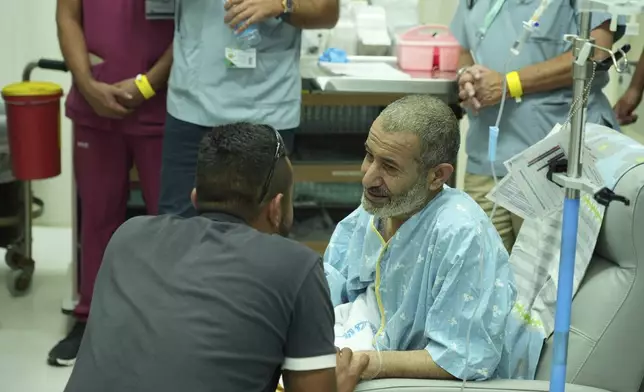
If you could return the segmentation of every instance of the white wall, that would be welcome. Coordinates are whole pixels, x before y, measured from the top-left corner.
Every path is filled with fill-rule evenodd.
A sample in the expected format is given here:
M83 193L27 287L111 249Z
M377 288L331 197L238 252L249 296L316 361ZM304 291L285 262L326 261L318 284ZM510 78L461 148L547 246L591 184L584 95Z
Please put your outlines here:
M1 51L0 60L0 87L20 80L23 68L28 62L42 58L62 59L57 42L55 20L55 0L0 0L0 47ZM71 124L66 118L62 120L62 174L56 178L34 182L34 192L40 198L44 199L46 205L45 215L38 220L36 224L54 226L70 226L72 221L71 196ZM70 80L69 75L50 71L36 70L32 76L32 80L43 80L58 83L68 92Z
M2 53L0 60L0 87L19 80L24 66L30 61L45 57L60 59L61 57L57 42L54 16L56 0L0 0L0 46ZM72 217L71 202L72 189L71 128L70 122L63 117L62 126L63 172L59 177L48 180L39 181L34 184L35 193L46 202L46 214L38 220L37 224L55 226L70 226ZM432 12L421 16L421 20L430 23L448 24L453 14L456 1L450 2L439 0L440 4L453 5L436 7L436 0L424 0L433 5L426 8ZM47 71L35 71L33 78L58 83L68 92L70 82L70 75ZM627 75L622 84L617 83L619 78L613 75L611 84L607 87L606 92L612 102L616 101L630 79ZM644 36L631 38L634 47L630 57L634 59L638 57L644 42ZM628 127L624 132L644 143L644 134L641 126L638 134L636 127ZM462 152L459 167L459 176L462 180L462 171L465 166L465 156ZM644 106L638 112L644 122ZM467 129L466 119L463 123L463 130Z

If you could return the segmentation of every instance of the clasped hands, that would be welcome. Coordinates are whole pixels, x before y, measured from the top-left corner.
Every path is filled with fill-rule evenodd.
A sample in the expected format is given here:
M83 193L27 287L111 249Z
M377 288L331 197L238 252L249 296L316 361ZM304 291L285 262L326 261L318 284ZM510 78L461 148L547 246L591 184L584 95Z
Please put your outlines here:
M78 88L98 116L113 119L122 119L131 113L143 103L145 99L139 90L133 77L114 84L109 84L92 79L83 83L79 83Z
M498 104L501 100L504 94L508 94L503 89L504 75L480 65L473 65L465 70L458 79L459 95L462 107L471 110L475 115L481 109Z

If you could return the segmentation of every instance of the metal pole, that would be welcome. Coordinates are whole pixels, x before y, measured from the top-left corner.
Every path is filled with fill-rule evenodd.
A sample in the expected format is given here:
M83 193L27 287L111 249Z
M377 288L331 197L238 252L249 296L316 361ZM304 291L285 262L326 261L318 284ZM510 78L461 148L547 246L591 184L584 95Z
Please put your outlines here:
M567 175L571 178L580 178L582 174L581 154L584 143L585 109L585 104L583 103L586 86L592 70L590 61L580 65L573 63L573 96L577 103L578 108L573 114L572 120L568 156L568 166ZM591 12L582 12L580 18L580 31L579 38L575 39L573 46L573 57L577 56L586 42L590 39L591 23ZM566 189L566 198L580 198L580 191L573 189Z
M28 180L23 182L24 188L24 229L24 255L27 260L32 260L32 216L33 200L31 181Z
M562 238L561 243L559 273L554 335L554 343L550 387L550 392L565 392L566 370L572 299L580 201L580 190L566 187L563 211ZM567 174L569 178L580 178L582 174L581 154L584 143L585 111L584 93L589 78L591 63L587 61L581 65L573 64L573 96L577 106L574 110L571 126ZM573 43L573 56L575 60L585 43L590 40L591 12L582 12L580 18L580 33Z

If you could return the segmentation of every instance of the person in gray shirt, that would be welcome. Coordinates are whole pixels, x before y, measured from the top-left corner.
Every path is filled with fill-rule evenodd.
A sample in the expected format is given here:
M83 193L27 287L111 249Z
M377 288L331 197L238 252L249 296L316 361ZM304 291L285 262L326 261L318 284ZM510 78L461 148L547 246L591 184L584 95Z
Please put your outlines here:
M347 348L338 353L334 345L334 314L320 256L303 245L286 238L293 219L293 174L280 135L269 126L240 123L217 127L206 135L200 145L196 173L196 187L191 196L200 216L185 218L174 215L136 217L123 224L114 234L107 248L96 282L88 323L74 369L64 392L174 392L178 391L203 392L215 391L274 392L281 373L287 392L352 392L368 362L364 355L353 357Z
M166 119L163 145L159 213L171 213L188 217L197 214L190 202L189 195L194 183L194 169L199 140L213 126L244 121L271 125L283 135L288 151L292 148L294 133L300 122L301 100L300 50L302 29L328 29L335 25L339 17L339 0L176 0L173 65L169 81ZM262 40L250 49L241 49L240 36L248 27L256 29Z

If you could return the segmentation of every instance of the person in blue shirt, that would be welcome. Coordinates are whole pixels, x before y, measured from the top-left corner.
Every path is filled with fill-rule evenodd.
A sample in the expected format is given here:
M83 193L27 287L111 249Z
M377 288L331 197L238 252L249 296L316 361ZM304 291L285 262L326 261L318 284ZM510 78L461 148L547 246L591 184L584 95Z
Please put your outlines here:
M429 96L407 96L389 105L373 123L365 144L366 154L362 166L364 191L361 206L339 223L334 232L324 256L325 270L333 304L337 306L364 298L376 308L380 318L370 328L375 331L374 350L355 354L369 356L369 363L362 378L403 378L483 380L495 377L504 352L505 337L516 295L516 290L507 252L498 233L484 211L465 192L444 185L453 173L460 144L459 123L450 108L440 100Z
M301 38L301 29L332 28L339 18L339 0L176 0L174 47L174 62L169 81L166 124L163 145L159 210L160 214L175 214L190 218L196 214L190 200L190 194L195 182L194 172L199 141L214 126L243 122L267 124L279 130L285 141L287 149L291 151L295 128L299 127L301 104L301 78L299 70ZM239 36L251 25L258 29L262 41L248 50L241 44Z
M579 15L575 0L553 0L539 19L539 26L523 45L518 56L513 56L509 50L523 29L523 22L530 20L542 0L460 0L450 28L461 46L459 78L460 96L467 110L469 125L466 148L468 158L464 188L483 208L490 215L494 205L485 197L495 184L491 163L488 158L489 127L495 125L502 95L508 96L501 121L493 173L499 178L507 174L504 162L544 138L556 124L565 122L568 117L572 101L572 69L573 59L570 42L564 40L564 34L580 34ZM587 121L618 129L618 123L609 101L602 91L608 82L608 73L596 73L589 91ZM493 219L507 249L511 250L522 222L520 218L499 206ZM598 46L610 49L623 31L615 34L609 30L611 14L592 12L591 35ZM605 59L609 53L595 49L595 59ZM503 82L507 77L507 87L503 92Z

